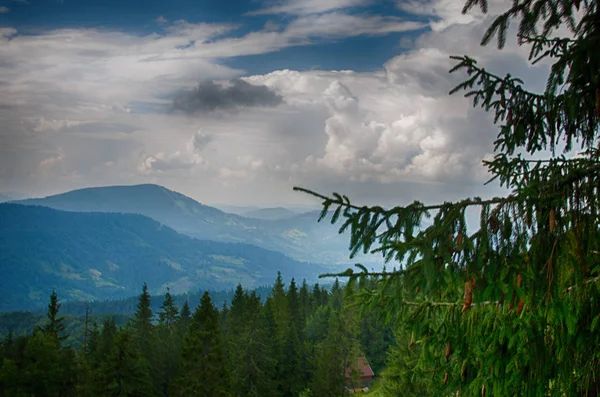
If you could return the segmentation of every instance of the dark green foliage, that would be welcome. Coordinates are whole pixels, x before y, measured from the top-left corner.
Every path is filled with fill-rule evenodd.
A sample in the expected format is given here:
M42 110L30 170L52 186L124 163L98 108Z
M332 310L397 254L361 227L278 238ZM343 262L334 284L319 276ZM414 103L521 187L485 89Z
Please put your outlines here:
M342 390L347 383L345 376L346 369L352 366L353 361L360 355L356 338L356 334L358 330L351 311L339 311L331 310L328 322L327 332L324 340L317 344L315 349L314 374L312 389L313 394L317 396L330 397L335 397L340 395L340 390ZM349 387L354 387L353 382L349 382Z
M190 320L191 316L191 312L189 306L188 301L186 300L183 305L181 310L180 317L180 322L186 322Z
M273 356L273 345L266 327L262 324L264 315L260 300L254 292L249 296L239 285L228 312L227 323L227 332L229 363L231 384L231 394L239 397L250 396L256 397L263 396L272 396L276 395L274 388L276 384L272 376L275 372L276 361Z
M180 360L181 354L181 339L179 311L175 305L171 294L167 291L159 315L159 322L155 329L156 340L154 347L156 354L153 367L156 368L156 377L155 382L158 386L164 396L172 395L173 389L173 384L179 373Z
M145 285L138 297L136 311L126 324L111 316L98 317L90 313L80 319L80 332L74 349L66 345L74 336L62 343L52 330L60 328L58 297L52 294L47 317L32 335L15 337L9 332L0 345L0 395L81 396L236 396L269 397L306 395L313 388L313 395L340 395L346 382L344 371L348 363L368 351L385 357L386 349L379 344L385 331L367 317L361 319L355 309L351 308L339 282L331 295L327 289L310 287L305 281L298 291L295 281L286 286L279 275L265 304L256 291L247 291L240 285L233 291L231 304L219 313L208 292L204 293L192 317L186 304L179 313L174 296L167 292L155 317L152 308L152 299ZM23 314L18 314L18 321L23 321ZM71 317L65 317L66 325Z
M64 323L64 317L60 317L58 314L61 305L58 303L58 299L57 295L55 291L53 291L48 306L48 310L47 314L48 324L44 328L44 332L49 336L58 340L59 341L63 341L69 337L65 332L66 327Z
M150 396L154 395L149 363L142 355L136 346L131 330L121 329L117 334L114 341L114 345L108 354L105 361L100 366L97 373L97 386L96 391L97 395L112 396Z
M381 356L385 361L385 369L378 371L373 368L375 372L380 374L377 390L377 396L390 396L397 395L400 391L403 397L416 397L434 395L439 380L437 376L432 372L419 366L418 363L421 353L420 347L414 345L414 339L411 345L412 336L405 332L398 331L396 338L397 344L390 349L387 353Z
M30 336L13 339L12 333L3 341L0 371L0 395L15 396L74 396L77 382L78 368L74 350L69 347L62 345L64 326L62 319L59 315L58 297L53 293L50 299L47 316L49 323L46 327L36 329Z
M183 362L181 376L178 382L178 395L185 396L197 395L206 396L229 396L229 378L226 353L223 342L219 320L219 312L206 292L202 297L200 304L196 309L192 317L190 325L184 338L182 350L182 358Z
M529 46L531 63L544 59L553 63L544 93L527 92L519 78L494 76L469 56L451 57L457 62L451 72L464 71L468 79L451 93L464 92L474 105L492 113L499 129L493 160L483 162L494 178L511 191L507 196L484 200L478 197L430 205L418 202L390 209L353 205L347 197L336 193L329 197L298 188L323 200L323 219L331 207L335 211L331 221L344 220L339 231L350 230L351 255L361 252L377 253L399 265L393 271L370 272L363 266L333 276L346 277L359 287L358 300L364 311L377 308L382 319L397 324L399 335L411 335L410 351L398 346L389 360L388 377L383 386L388 392L416 394L422 386L433 395L554 396L600 395L600 319L600 230L600 145L600 2L584 0L516 0L494 21L482 39L484 45L496 36L499 48L504 45L510 21L518 21L518 43ZM470 207L480 212L480 223L472 230L467 230L465 213ZM468 0L464 12L477 5L486 11L486 0ZM570 37L554 37L561 25L569 29ZM433 217L430 227L423 224L423 219Z

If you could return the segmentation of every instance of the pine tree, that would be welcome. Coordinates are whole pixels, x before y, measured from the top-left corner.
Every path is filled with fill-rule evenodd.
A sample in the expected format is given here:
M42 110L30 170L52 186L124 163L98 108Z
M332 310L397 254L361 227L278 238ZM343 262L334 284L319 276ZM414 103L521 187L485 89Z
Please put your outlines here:
M148 291L147 283L143 283L142 293L138 298L137 309L135 313L134 312L133 327L137 332L136 338L142 350L150 341L151 337L152 321L153 315L151 307L151 297Z
M493 160L483 162L494 178L511 192L507 196L488 199L474 198L429 205L418 202L390 209L353 205L348 197L335 193L330 197L296 187L323 200L322 219L330 213L332 223L344 218L341 230L351 230L351 256L361 251L382 254L387 261L396 260L396 270L370 273L363 265L338 275L360 285L363 308L380 307L383 317L398 322L420 348L419 369L427 368L434 377L435 395L534 395L538 396L593 395L600 393L600 292L599 288L600 242L599 224L600 148L598 142L600 108L600 2L588 0L514 0L507 11L495 19L482 39L483 46L496 37L499 49L504 46L510 21L518 20L518 44L529 47L532 64L544 60L552 64L544 93L526 91L520 78L492 74L468 56L452 57L457 63L451 72L465 71L469 79L452 90L451 94L464 90L474 105L492 113L499 128ZM467 209L479 210L480 221L475 230L468 230L465 215ZM466 13L476 5L487 13L487 0L469 0L462 11ZM566 37L556 37L560 26L571 31ZM431 227L421 224L422 218L434 215ZM525 157L547 155L543 160ZM364 282L367 277L374 278L375 284Z
M229 376L227 370L227 361L223 344L218 310L213 304L209 294L205 292L202 297L200 304L194 312L188 331L185 336L182 353L182 375L178 382L178 395L183 396L197 395L202 396L227 396L229 388Z
M90 331L90 312L91 314L90 308L88 303L86 301L85 312L84 323L83 338L82 347L82 351L84 355L87 353L88 349L88 343Z
M295 327L298 332L300 332L302 327L302 322L300 300L297 286L293 277L289 285L287 293L287 299L290 312L291 322L292 326Z
M138 301L133 319L130 325L133 332L132 337L137 349L141 352L142 357L151 365L154 361L156 357L155 352L155 341L152 322L153 316L151 305L151 297L146 284L144 282L141 295L138 297Z
M186 300L182 306L180 314L180 321L184 322L190 320L191 316L191 311L189 307L188 301Z
M188 327L191 320L191 313L189 305L187 299L182 306L177 324L178 333L181 340L187 331Z
M355 337L356 328L352 321L341 311L332 311L328 323L327 333L325 339L318 344L315 350L314 364L315 370L312 388L313 394L317 396L332 397L336 397L342 394L346 383L345 375L347 368L352 368L352 364L359 354L357 341Z
M179 317L179 311L175 305L173 297L170 293L170 291L167 291L163 302L161 306L161 310L159 313L159 324L166 325L164 326L170 327L178 321Z
M159 323L156 329L157 336L154 348L156 352L155 360L152 364L153 372L155 375L155 382L158 386L162 395L167 396L172 394L173 383L178 375L180 362L181 348L181 335L178 328L179 312L169 291L167 291L159 313Z
M235 327L228 332L229 362L231 377L231 395L242 397L274 396L275 361L272 356L273 352L269 338L268 331L262 322L261 304L260 299L253 290L250 296L238 288L231 303L230 314L229 320L237 318ZM243 313L239 310L243 306Z
M102 365L99 370L99 378L97 384L97 395L108 396L150 396L154 395L153 391L152 380L148 363L142 356L133 339L132 331L126 329L122 329L116 333L114 345L107 357L106 361Z
M44 332L62 342L68 338L68 334L65 333L66 327L64 323L64 317L60 317L58 314L61 306L57 295L54 290L51 295L47 313L48 324L44 328Z
M312 312L311 296L309 288L307 281L304 278L299 291L299 296L300 314L301 322L304 326L307 317L310 312Z

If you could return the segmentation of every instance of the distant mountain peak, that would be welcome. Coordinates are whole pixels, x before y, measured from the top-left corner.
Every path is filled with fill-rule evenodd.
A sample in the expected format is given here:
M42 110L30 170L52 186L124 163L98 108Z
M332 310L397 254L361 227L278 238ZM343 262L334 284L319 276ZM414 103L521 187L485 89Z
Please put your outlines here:
M179 232L199 239L226 242L246 243L281 252L297 260L329 264L346 263L348 255L347 237L338 235L338 227L325 223L317 224L318 213L301 213L282 207L264 208L241 215L231 214L201 203L180 193L156 184L140 184L136 185L120 185L83 188L39 199L30 199L13 202L18 204L43 206L59 210L75 212L95 212L137 214L151 218Z
M249 218L261 219L266 220L278 220L283 219L290 218L298 214L297 213L289 209L282 207L274 207L270 208L265 208L254 210L249 211L241 214L243 216Z

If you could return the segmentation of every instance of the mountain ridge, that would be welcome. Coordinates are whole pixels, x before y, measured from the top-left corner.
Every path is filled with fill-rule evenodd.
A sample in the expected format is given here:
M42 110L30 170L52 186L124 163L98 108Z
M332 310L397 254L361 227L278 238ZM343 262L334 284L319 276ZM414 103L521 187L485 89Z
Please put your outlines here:
M137 213L151 218L177 231L199 239L226 242L241 242L280 252L296 260L334 265L349 262L347 236L339 236L337 226L331 226L328 222L317 223L318 211L295 215L281 219L255 219L228 213L211 206L205 205L182 194L154 184L141 185L122 185L84 188L42 198L13 201L12 203L27 205L40 205L63 211Z
M116 299L136 295L143 282L147 282L152 293L162 293L169 287L175 294L197 289L231 288L240 283L248 287L272 282L277 270L287 277L314 279L327 268L321 265L294 260L278 252L243 243L229 243L196 239L180 233L146 216L134 214L61 211L42 206L2 203L0 207L0 261L4 275L0 280L0 311L28 309L44 303L54 288L69 300Z

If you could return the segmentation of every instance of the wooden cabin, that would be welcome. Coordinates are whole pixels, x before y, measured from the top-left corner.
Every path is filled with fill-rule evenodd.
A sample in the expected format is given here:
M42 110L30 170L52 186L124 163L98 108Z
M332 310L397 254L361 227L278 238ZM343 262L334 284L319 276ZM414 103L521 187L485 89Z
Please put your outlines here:
M347 390L357 392L368 391L368 389L371 385L374 375L374 373L367 360L363 355L362 357L358 357L356 362L352 365L346 369L345 375L346 381L346 385ZM356 370L357 372L358 379L354 378L353 380L353 370Z

